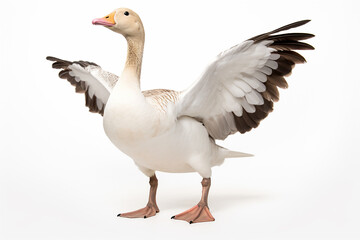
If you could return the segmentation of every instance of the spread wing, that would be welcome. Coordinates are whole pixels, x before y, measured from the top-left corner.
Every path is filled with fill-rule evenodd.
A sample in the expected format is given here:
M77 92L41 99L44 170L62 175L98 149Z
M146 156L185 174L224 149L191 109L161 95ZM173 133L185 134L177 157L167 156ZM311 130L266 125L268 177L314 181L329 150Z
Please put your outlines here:
M182 92L177 103L177 109L178 117L185 116L190 116L201 120L212 137L216 139L224 139L229 135L237 132L244 133L249 131L253 128L257 127L262 119L266 118L273 109L273 102L279 101L279 95L278 88L287 88L288 86L284 76L288 76L296 63L304 63L306 59L293 50L299 50L314 49L311 45L299 41L314 37L314 35L305 33L293 33L273 35L276 33L306 24L309 20L304 20L290 24L267 33L256 36L219 54L215 60L207 68L200 79L188 89Z
M89 109L90 112L101 113L99 114L103 115L106 103L113 88L118 80L118 76L108 72L104 71L101 67L96 64L91 62L81 61L76 61L72 62L60 59L53 57L47 57L46 59L54 62L52 65L53 68L58 69L62 69L59 73L59 77L67 80L74 86L76 92L85 94L85 104Z

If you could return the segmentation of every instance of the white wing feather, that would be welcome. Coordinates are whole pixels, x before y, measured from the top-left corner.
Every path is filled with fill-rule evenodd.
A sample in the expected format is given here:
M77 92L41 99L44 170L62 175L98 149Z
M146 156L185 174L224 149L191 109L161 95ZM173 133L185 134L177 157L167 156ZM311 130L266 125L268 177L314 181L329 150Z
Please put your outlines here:
M110 95L112 88L112 86L108 84L109 82L104 76L103 71L100 67L96 66L92 66L90 65L84 68L77 64L73 64L69 66L70 71L69 74L74 77L77 82L84 81L89 93L89 97L93 99L94 94L96 97L98 106L105 105Z
M238 117L242 116L244 110L249 113L255 112L255 105L262 105L264 100L260 93L266 90L264 83L267 79L266 75L271 74L272 70L277 68L277 63L272 60L280 57L270 54L275 50L266 46L273 41L263 41L256 44L252 41L248 40L218 55L217 59L210 64L202 76L193 86L181 93L177 106L178 116L191 116L202 119L210 134L217 139L225 139L228 135L237 131L233 117L233 113Z

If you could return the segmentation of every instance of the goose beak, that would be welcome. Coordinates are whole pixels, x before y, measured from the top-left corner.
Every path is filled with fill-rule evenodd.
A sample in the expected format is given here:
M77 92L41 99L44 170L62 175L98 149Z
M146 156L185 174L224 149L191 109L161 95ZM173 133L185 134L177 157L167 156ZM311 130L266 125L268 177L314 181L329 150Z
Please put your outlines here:
M112 26L116 24L114 19L115 13L115 11L106 16L102 18L96 18L92 20L92 24L97 25L108 26Z

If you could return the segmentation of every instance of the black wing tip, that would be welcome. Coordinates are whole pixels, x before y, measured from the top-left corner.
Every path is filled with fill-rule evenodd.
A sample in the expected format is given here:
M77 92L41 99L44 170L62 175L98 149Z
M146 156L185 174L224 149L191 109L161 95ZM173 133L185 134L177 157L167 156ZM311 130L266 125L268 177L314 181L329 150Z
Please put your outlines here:
M53 61L58 61L62 59L60 59L55 57L49 56L48 57L47 55L46 60Z
M291 23L283 26L272 31L262 34L256 36L249 39L247 40L252 40L256 42L262 41L263 40L267 38L267 37L274 36L273 34L289 30L295 28L299 27L306 24L312 20L308 19L305 19L307 20L302 20ZM309 38L311 38L310 36Z
M274 30L268 33L269 35L280 32L288 30L302 26L306 24L312 20L309 19L305 19L307 20L302 20L291 23Z
M55 62L72 63L69 61L65 60L51 56L47 56L46 59L47 60Z
M311 46L313 45L307 44L308 48L308 49L305 50L315 50L315 47Z
M304 19L306 20L301 20L297 22L297 23L301 24L299 26L306 24L312 20L308 19Z
M305 19L307 20L302 20L294 22L290 24L284 26L282 27L291 26L290 28L296 28L304 25L310 22L311 20L309 19Z
M307 40L308 39L315 37L316 35L309 33L305 33L303 34L307 36Z

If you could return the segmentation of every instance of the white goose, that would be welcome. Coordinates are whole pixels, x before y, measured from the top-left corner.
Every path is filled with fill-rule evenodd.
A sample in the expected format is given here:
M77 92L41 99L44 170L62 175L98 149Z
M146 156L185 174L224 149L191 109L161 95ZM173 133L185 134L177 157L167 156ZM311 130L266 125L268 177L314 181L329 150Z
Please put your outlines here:
M118 216L132 218L144 218L154 216L159 210L156 201L157 179L154 171L173 172L197 172L203 177L202 186L202 197L198 204L186 211L172 217L174 219L184 220L191 223L215 221L209 210L207 201L211 180L211 167L222 164L225 158L252 156L248 154L231 151L217 145L214 139L224 139L229 135L238 132L245 133L258 126L260 121L272 111L274 102L279 100L278 87L284 88L288 85L283 76L290 74L295 63L304 63L305 59L293 50L314 49L310 45L298 41L313 37L315 35L303 33L273 34L306 24L309 20L296 22L267 33L256 36L219 54L216 59L207 68L201 78L185 91L178 91L159 89L142 92L140 88L140 77L145 35L143 25L138 15L130 9L120 8L103 18L93 20L93 24L100 25L121 34L126 38L128 45L126 64L120 77L105 71L94 63L82 61L71 62L52 57L46 59L54 61L53 68L62 68L58 76L67 80L76 87L76 92L85 93L86 103L91 112L97 112L103 115L103 123L106 134L118 148L132 158L140 170L150 178L150 191L148 204L144 208L131 212L119 214Z

